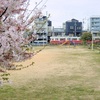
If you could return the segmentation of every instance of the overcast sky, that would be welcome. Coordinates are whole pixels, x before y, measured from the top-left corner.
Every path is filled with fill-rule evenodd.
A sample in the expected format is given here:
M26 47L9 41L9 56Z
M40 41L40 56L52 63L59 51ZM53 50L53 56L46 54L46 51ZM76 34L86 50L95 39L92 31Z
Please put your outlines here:
M48 14L50 14L50 19L52 22L54 27L62 27L62 23L67 21L68 20L72 20L70 19L74 18L80 21L83 21L84 18L85 22L87 22L89 18L89 17L97 15L98 17L100 14L100 0L44 0L45 1L41 3L43 4L46 1L47 1L46 6L46 7L43 11L43 12L45 15L47 10ZM41 0L31 0L31 6L34 2L35 1L37 2Z

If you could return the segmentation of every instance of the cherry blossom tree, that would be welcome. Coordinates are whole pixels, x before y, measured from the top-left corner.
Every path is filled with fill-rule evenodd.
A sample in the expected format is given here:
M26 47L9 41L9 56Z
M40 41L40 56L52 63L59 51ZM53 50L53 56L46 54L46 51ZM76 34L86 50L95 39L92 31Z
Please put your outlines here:
M26 31L34 21L34 20L40 16L41 16L41 9L38 9L38 5L44 0L42 0L38 3L36 3L35 7L29 13L28 9L29 3L31 1L27 0L0 0L0 66L5 68L8 69L11 67L12 67L12 62L21 61L28 59L34 55L33 53L27 53L25 48L24 50L23 47L23 46L28 44L35 39L35 37L34 33L28 36L24 37L24 34Z

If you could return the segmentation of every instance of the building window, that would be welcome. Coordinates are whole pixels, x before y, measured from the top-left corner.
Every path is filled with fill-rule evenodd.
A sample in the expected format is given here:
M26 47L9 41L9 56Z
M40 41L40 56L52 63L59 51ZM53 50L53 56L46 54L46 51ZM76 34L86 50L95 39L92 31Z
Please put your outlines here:
M77 38L73 38L72 40L77 40Z
M55 39L50 39L53 41Z
M55 40L58 40L58 38L55 38Z
M70 26L70 29L74 29L74 27L72 26Z
M65 38L61 38L60 40L67 40Z
M78 27L76 28L80 30L81 28L82 27Z

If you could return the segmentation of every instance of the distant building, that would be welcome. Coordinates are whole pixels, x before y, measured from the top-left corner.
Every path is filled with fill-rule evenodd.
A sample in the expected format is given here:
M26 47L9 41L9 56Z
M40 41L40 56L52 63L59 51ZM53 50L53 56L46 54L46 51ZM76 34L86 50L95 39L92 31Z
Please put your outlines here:
M52 32L52 36L64 36L65 34L64 29L62 28L53 28Z
M92 31L93 35L93 36L98 38L99 37L100 39L100 16L92 16L94 17L90 17L90 29L89 29L91 33Z
M66 21L65 24L65 34L68 36L79 36L77 37L81 36L82 32L82 22L77 21L79 20L73 19L70 21Z
M34 25L37 37L37 41L36 39L33 43L33 45L46 45L49 41L51 33L51 29L52 23L50 20L48 20L47 16L42 16L44 17L38 18L34 21Z
M100 17L90 17L90 31L100 31Z

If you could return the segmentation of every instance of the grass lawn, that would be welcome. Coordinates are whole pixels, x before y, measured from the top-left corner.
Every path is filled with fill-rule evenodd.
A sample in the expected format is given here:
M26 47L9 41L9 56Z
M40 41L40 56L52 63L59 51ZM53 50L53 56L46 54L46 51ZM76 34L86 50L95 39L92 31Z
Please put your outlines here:
M17 71L8 71L10 74L10 80L12 80L12 83L7 85L1 86L0 87L0 100L100 100L100 53L97 52L99 51L93 51L89 49L79 46L74 47L60 46L48 46L40 52L31 59L22 63L25 65L32 62L30 61L34 61L36 63L35 64L27 68ZM38 50L38 47L36 47L36 50ZM41 48L40 46L39 50Z

